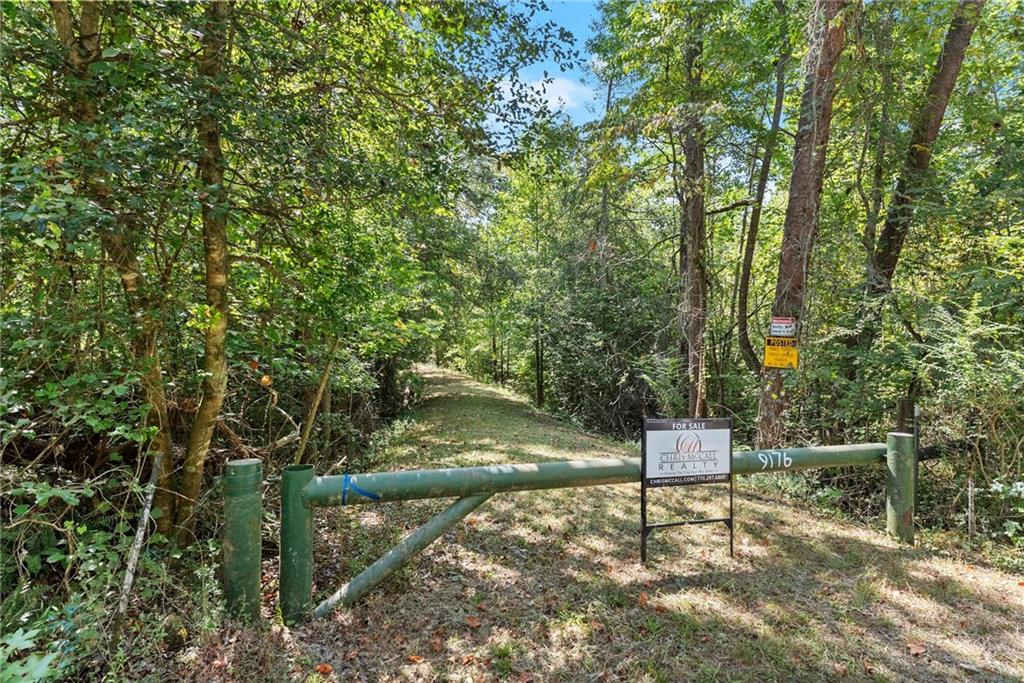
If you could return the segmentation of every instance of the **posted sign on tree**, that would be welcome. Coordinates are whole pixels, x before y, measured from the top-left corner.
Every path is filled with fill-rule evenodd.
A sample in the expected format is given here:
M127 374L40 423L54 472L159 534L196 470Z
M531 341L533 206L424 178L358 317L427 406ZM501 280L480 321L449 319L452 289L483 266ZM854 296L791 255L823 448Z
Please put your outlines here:
M646 540L650 532L657 528L698 523L724 522L730 530L730 555L732 551L733 514L732 509L732 418L698 418L694 419L645 419L641 453L641 523L642 527L641 560L646 562ZM729 482L729 511L727 517L647 524L647 488L720 483Z

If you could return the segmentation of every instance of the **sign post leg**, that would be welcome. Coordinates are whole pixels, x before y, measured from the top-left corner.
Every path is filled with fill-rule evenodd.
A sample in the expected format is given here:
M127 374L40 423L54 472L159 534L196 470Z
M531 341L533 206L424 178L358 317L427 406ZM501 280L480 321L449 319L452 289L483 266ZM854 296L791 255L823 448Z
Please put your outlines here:
M728 525L730 534L729 536L730 558L734 558L734 522L733 499L733 476L730 472L729 483L729 516Z
M646 488L641 482L641 563L645 565L647 557L647 538L649 531L647 524L646 497Z

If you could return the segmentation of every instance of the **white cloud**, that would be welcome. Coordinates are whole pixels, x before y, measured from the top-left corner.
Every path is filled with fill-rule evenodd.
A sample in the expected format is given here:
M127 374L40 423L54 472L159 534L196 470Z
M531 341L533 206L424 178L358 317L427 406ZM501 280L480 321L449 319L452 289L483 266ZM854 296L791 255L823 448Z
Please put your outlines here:
M580 82L561 77L555 77L546 83L542 80L531 81L528 85L540 95L552 110L580 108L593 100L593 91Z

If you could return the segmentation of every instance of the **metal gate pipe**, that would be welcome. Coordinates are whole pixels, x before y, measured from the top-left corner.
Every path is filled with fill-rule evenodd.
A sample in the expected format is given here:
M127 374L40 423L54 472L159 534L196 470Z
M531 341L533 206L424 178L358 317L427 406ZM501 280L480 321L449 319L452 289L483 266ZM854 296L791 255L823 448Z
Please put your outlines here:
M261 539L262 511L261 506L262 464L258 458L232 460L227 463L224 481L224 521L222 548L223 588L228 612L234 617L254 622L260 617Z
M338 605L350 605L355 603L443 534L491 497L491 493L480 493L461 498L406 537L380 558L336 592L322 602L313 612L313 616L319 618L327 615Z
M486 491L492 493L557 488L590 486L640 482L640 458L634 457L590 460L556 461L528 464L510 464L489 466L325 476L315 477L302 493L303 500L311 507L320 507L432 498L459 497ZM759 472L792 471L814 468L882 463L886 456L886 445L881 443L734 452L733 459L733 474L751 474Z
M314 477L313 465L289 465L282 469L279 594L280 606L284 623L289 625L305 620L311 606L313 559L313 511L302 502L302 491Z
M912 545L914 541L914 473L915 459L914 434L893 432L887 435L886 474L886 524L888 533L904 543Z

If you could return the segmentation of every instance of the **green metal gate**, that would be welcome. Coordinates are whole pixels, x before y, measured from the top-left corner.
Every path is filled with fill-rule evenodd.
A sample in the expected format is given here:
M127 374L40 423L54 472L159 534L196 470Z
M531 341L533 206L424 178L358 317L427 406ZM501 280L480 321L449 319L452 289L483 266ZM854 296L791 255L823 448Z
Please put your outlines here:
M315 476L312 465L291 465L282 472L279 595L281 614L288 625L329 614L336 606L353 604L496 493L640 482L640 457L618 458L326 476ZM316 507L374 504L429 498L456 498L454 503L396 544L391 550L315 607L312 603L313 541L313 517ZM902 542L913 544L915 440L910 433L888 433L887 442L771 450L738 451L733 454L733 473L739 475L844 466L887 464L886 506L887 530ZM229 462L226 475L223 559L225 594L232 613L251 619L258 618L260 587L260 461L249 459Z

